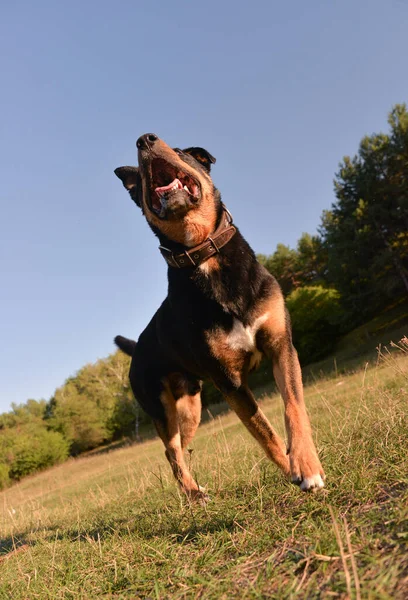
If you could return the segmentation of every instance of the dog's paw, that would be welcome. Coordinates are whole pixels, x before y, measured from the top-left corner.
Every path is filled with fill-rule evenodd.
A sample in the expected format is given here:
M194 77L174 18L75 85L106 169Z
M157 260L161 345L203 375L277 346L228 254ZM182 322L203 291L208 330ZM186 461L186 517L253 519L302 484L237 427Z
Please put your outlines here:
M308 477L304 478L300 484L300 489L303 491L316 491L324 487L324 481L321 475L320 474L316 474L311 477Z
M298 485L302 491L316 491L324 487L325 474L313 446L308 448L304 446L303 451L300 449L295 449L289 453L291 469L291 482Z
M206 493L205 488L201 487L200 485L198 490L191 490L187 495L187 496L191 502L197 503L201 505L201 506L205 506L210 500L210 496Z

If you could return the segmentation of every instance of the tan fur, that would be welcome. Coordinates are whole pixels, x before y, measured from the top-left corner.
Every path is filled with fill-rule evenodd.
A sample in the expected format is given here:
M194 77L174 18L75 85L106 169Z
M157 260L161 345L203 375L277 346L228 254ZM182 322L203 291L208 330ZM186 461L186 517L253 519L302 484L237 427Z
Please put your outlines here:
M200 393L193 396L184 395L176 401L172 392L170 381L165 381L165 388L160 397L162 403L166 414L166 426L159 421L155 421L156 428L165 446L166 450L165 454L171 466L174 476L187 496L192 499L199 499L204 498L203 492L193 478L185 462L183 449L184 450L193 437L200 421L201 411Z
M171 240L189 247L193 247L201 243L208 238L215 229L216 221L216 213L214 201L212 195L207 194L207 196L203 195L199 206L189 211L182 219L176 220L161 220L146 208L146 218L151 224L161 230L164 235Z
M264 314L268 314L266 321L261 325L260 329L265 332L271 345L274 346L279 339L283 336L286 336L287 327L285 306L283 296L279 288L276 288L272 295L265 301L259 302L255 314L256 317Z
M280 352L274 359L273 370L275 379L284 401L285 407L285 421L290 452L289 456L291 468L291 475L293 480L298 479L300 480L314 476L319 475L324 479L324 472L318 458L312 437L311 428L304 401L301 371L296 351L287 342L282 345Z
M241 380L241 375L244 369L247 352L239 349L232 349L228 342L228 334L222 329L217 329L206 333L207 342L210 348L212 354L224 367L227 372L239 383Z
M181 446L184 451L193 438L195 434L201 419L201 400L200 393L193 396L185 395L178 399L176 403L181 437Z
M175 404L180 432L182 449L184 450L193 438L201 419L201 394L199 392L194 395L188 394L188 383L181 373L172 373L168 375L168 382L173 398L177 398Z
M259 407L250 389L245 385L239 390L227 396L227 401L253 436L260 444L268 457L280 467L286 475L289 475L289 461L286 452L286 447L283 441L272 427L262 411Z
M207 182L203 179L201 186L202 199L198 208L188 212L186 216L183 220L185 229L185 245L192 247L201 243L209 237L214 232L216 224L216 212L214 200L211 190Z

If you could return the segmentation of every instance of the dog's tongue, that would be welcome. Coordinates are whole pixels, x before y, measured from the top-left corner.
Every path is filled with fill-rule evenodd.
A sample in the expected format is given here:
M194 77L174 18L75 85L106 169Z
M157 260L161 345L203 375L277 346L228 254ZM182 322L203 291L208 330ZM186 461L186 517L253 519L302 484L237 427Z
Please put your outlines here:
M163 195L172 190L183 189L183 186L179 179L175 178L171 183L166 186L159 187L155 188L155 192L160 196Z

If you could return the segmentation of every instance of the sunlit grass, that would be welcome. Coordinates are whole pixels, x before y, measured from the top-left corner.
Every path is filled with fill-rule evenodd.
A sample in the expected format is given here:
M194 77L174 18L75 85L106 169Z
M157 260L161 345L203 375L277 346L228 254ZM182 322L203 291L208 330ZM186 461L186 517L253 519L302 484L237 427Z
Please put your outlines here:
M0 494L1 507L0 598L195 598L408 598L408 457L408 354L403 343L392 355L386 353L376 366L362 369L353 374L317 380L305 390L317 444L327 475L327 488L323 493L305 495L288 483L266 458L233 413L217 417L201 426L187 458L200 484L206 485L212 501L205 507L189 504L175 485L160 442L155 440L99 455L76 459L27 479ZM262 400L263 409L283 435L283 403L276 395Z

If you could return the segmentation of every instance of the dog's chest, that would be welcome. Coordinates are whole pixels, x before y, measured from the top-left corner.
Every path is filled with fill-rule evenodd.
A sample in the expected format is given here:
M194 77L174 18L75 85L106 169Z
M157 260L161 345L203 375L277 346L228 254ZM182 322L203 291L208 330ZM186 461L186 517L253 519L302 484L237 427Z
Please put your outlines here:
M268 318L268 314L266 313L255 319L252 324L245 326L241 321L236 318L233 319L233 325L231 330L227 333L226 332L225 343L233 350L243 350L247 352L253 352L256 348L255 336L260 327Z
M260 328L268 317L268 312L254 319L252 323L245 325L238 319L234 317L231 329L225 329L222 327L218 327L207 332L207 342L211 353L224 367L227 372L235 376L241 373L250 355L249 364L249 368L251 369L258 364L262 356L256 345L256 335Z

